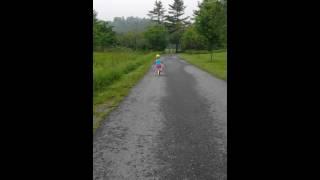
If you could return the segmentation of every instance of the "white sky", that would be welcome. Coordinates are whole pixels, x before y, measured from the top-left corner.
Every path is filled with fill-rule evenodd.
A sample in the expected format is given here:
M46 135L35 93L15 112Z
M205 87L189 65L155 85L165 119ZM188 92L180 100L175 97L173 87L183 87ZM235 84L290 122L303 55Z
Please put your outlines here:
M126 17L131 16L143 18L141 17L147 17L148 11L152 10L154 6L155 0L93 0L93 7L98 13L98 19L112 21L114 17L122 17L122 16ZM202 1L203 0L184 0L184 4L186 7L185 12L185 16L190 16L191 18L193 14L193 10L197 9L197 7L198 1ZM167 12L169 7L168 5L173 3L174 0L161 0L163 5L166 10Z

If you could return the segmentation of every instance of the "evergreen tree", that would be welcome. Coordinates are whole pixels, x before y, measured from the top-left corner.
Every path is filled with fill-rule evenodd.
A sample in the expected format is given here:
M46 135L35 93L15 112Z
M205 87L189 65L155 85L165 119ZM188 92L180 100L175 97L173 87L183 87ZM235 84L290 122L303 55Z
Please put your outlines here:
M165 23L171 36L170 37L171 44L172 43L176 45L176 51L177 53L180 42L181 37L186 26L186 25L190 23L186 20L190 17L183 17L185 8L183 0L174 0L173 4L170 4L169 7L169 15L166 16L166 23Z
M165 14L165 10L163 6L161 1L157 1L157 0L155 2L155 6L153 10L148 12L150 13L147 15L150 17L152 21L156 22L158 24L162 24L164 20Z

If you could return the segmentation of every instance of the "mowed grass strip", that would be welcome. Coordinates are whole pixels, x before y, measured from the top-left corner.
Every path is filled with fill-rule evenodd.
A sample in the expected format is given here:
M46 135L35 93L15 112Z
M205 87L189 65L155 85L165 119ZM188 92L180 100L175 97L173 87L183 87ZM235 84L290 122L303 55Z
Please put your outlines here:
M227 80L227 54L226 50L220 50L213 53L213 61L211 61L210 56L211 58L211 54L205 53L207 54L195 54L183 53L179 54L179 56L188 62L208 72L218 78L225 80Z

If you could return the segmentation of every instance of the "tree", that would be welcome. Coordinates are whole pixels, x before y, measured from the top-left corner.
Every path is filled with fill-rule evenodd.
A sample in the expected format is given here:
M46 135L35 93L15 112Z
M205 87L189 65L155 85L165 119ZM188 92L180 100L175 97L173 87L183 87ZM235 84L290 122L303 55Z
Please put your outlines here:
M190 23L186 20L190 17L185 17L183 18L185 8L187 8L184 5L183 0L174 0L173 4L171 5L169 5L169 15L166 16L166 23L165 23L171 36L170 37L170 41L176 45L176 51L177 53L178 49L180 43L180 40L184 30L185 26Z
M153 10L149 11L149 12L148 16L150 17L152 21L156 22L158 24L162 24L165 16L165 9L164 9L161 1L157 1L157 0L155 2L155 6Z
M135 47L135 42L136 32L131 31L129 32L118 34L117 39L119 43L119 45L125 47L133 49L135 49L136 45Z
M220 27L221 27L220 30L221 36L221 40L223 48L226 48L227 46L227 0L222 0L221 3L223 10L221 16L223 19L222 18L222 23Z
M196 50L205 49L207 44L206 38L200 34L199 33L195 28L193 24L192 26L189 26L183 34L181 40L181 44L183 49L194 49Z
M93 11L93 23L96 23L97 21L97 13L94 9Z
M97 13L94 9L93 12L93 47L96 48L97 44L98 37L97 36L97 20L98 22L97 17Z
M226 8L224 8L224 4L217 0L204 0L203 2L199 4L199 10L194 12L196 16L195 21L196 19L195 23L196 27L200 34L201 34L207 39L208 43L208 48L211 52L211 62L213 58L213 55L212 50L221 47L225 44L226 45L227 44L222 41L226 41L226 11L225 13Z
M115 33L112 29L112 26L109 25L108 22L103 21L99 21L98 23L98 27L97 40L99 46L104 47L109 47L114 44L115 40Z
M146 49L147 47L147 43L143 32L129 31L131 32L121 33L117 34L117 44L120 46L129 48L137 50L138 49Z
M145 37L148 43L150 48L154 50L163 50L166 48L167 44L167 33L166 28L162 25L156 25L149 27L147 31L144 34Z
M112 29L113 27L108 24L108 22L100 20L97 19L97 14L94 10L93 13L93 43L94 51L97 47L101 47L103 48L112 46L115 42L115 33Z

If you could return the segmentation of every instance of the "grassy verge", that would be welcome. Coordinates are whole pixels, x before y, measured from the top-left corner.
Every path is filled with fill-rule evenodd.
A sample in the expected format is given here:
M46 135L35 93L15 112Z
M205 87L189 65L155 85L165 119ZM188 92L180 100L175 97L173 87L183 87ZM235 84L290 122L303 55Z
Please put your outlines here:
M213 53L213 61L210 60L210 54L191 54L185 53L179 54L179 56L188 62L200 68L221 79L226 80L227 78L227 53L224 49L223 51L217 51Z
M112 109L114 109L129 92L132 87L142 78L149 68L152 62L155 53L129 52L106 52L102 53L94 53L94 64L93 68L94 76L94 82L93 87L94 91L93 102L93 132L98 128L102 121L108 114Z

